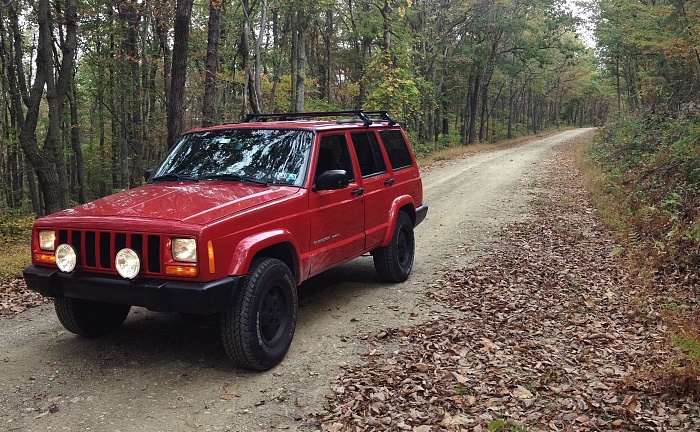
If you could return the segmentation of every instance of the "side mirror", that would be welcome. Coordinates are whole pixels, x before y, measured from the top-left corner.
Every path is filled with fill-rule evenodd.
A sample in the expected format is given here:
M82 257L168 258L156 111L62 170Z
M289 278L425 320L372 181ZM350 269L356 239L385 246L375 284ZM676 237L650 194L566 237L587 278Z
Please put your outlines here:
M151 168L153 169L148 169L144 171L144 181L146 181L146 183L155 171L155 168Z
M312 191L325 190L334 190L346 188L349 186L349 180L347 172L344 170L327 170L317 177Z

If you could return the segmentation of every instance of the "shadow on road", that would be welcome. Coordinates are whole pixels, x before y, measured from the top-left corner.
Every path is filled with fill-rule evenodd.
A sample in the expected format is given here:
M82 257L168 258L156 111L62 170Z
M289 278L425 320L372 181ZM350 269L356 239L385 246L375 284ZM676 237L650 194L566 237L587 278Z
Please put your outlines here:
M150 367L160 368L169 363L196 369L209 368L224 372L245 372L232 366L221 347L217 319L199 320L187 319L179 314L158 313L135 307L123 325L113 334L96 339L87 339L73 335L59 328L56 338L38 340L37 352L45 353L46 361L61 364L67 363L88 368L97 367L108 369L135 370L147 374ZM327 314L344 306L354 297L361 296L364 292L388 285L379 279L373 267L371 258L364 257L329 270L308 280L298 288L300 308L297 334L304 333L304 326L313 326L324 318L322 314Z

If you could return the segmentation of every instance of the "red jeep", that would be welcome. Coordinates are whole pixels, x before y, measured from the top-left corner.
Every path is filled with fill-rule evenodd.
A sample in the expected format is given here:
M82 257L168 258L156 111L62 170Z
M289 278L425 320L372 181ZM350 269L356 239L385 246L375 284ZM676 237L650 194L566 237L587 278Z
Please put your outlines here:
M150 173L147 184L38 219L32 231L32 265L23 272L29 288L54 299L56 314L65 329L82 336L97 337L115 330L124 322L132 304L156 311L219 316L222 342L229 357L241 367L268 370L283 359L292 341L298 312L297 285L320 272L370 252L379 275L387 281L402 282L409 276L414 260L414 229L426 216L427 206L423 205L422 184L415 158L399 125L384 112L347 111L327 113L251 115L244 122L194 130L185 134L157 169ZM328 116L336 119L310 120Z

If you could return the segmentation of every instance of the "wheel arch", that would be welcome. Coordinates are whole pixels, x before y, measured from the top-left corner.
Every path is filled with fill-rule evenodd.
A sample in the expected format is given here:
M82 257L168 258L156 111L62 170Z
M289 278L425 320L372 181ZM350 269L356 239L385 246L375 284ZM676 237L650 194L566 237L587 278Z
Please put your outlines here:
M416 223L415 205L411 197L407 196L403 196L397 198L393 203L389 215L389 223L385 236L382 241L380 247L384 247L388 245L392 238L395 228L399 213L402 211L408 215L414 227Z
M299 283L301 275L299 257L299 249L292 235L289 231L282 229L255 234L244 239L238 244L234 252L229 269L229 275L241 275L246 274L253 260L259 257L275 258L285 263L291 271L297 283Z

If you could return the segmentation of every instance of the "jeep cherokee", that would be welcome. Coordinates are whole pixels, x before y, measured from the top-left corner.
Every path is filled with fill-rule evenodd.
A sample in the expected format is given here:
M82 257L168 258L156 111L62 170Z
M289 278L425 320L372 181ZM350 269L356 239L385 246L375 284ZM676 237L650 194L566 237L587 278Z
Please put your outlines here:
M193 130L184 134L158 167L148 175L147 184L38 219L34 225L32 239L32 265L23 272L29 288L53 299L59 322L69 331L85 337L97 337L116 330L125 320L133 304L155 311L218 317L223 346L228 355L238 366L267 371L283 359L291 344L298 313L297 286L311 276L370 252L380 278L397 283L408 278L414 261L414 229L428 214L422 198L422 185L415 157L400 126L383 111L370 112L360 111L249 115L244 122Z

